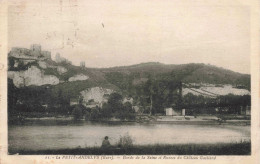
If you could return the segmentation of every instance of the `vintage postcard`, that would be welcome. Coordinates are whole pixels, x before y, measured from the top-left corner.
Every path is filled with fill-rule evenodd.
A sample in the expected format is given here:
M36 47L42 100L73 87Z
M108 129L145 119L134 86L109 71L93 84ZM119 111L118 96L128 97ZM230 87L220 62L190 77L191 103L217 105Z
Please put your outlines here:
M11 1L0 1L1 22L0 27L0 65L1 145L0 164L15 163L53 164L60 163L181 163L228 163L255 164L260 161L259 140L260 130L259 111L259 1L226 0L222 1L200 0L195 1L171 0L158 1L154 0L127 1L112 0L13 0Z

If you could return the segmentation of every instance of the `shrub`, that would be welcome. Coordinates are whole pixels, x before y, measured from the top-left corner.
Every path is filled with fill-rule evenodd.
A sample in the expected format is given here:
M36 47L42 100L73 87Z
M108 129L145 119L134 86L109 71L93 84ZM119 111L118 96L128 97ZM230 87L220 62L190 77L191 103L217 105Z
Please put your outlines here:
M118 146L121 147L126 148L133 147L133 140L129 134L127 132L124 136L120 136L120 138L118 142Z
M76 106L72 112L72 114L75 120L78 120L82 118L82 109L78 106Z
M101 118L101 113L100 115L99 108L97 107L93 109L92 109L90 114L90 118L93 120L97 120Z

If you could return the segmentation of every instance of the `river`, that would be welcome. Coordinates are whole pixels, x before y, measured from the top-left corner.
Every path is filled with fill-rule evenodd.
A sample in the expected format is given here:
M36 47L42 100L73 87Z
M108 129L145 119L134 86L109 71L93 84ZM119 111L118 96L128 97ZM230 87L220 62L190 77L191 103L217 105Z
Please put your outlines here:
M128 134L133 140L133 144L139 145L154 144L170 144L193 143L232 143L244 141L250 141L250 126L220 125L212 125L164 124L138 123L113 123L81 122L62 121L60 122L54 121L54 122L46 120L42 121L35 121L20 125L10 125L8 131L8 141L9 149L16 151L23 150L36 150L57 149L61 149L81 147L82 148L87 147L100 146L104 137L109 135L110 144L116 144L120 137Z

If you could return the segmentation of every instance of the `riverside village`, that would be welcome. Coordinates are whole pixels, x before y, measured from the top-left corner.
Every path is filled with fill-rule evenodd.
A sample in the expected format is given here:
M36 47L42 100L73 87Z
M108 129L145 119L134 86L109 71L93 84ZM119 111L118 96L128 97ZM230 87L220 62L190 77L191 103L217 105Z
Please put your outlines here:
M230 154L250 154L251 96L250 81L250 75L235 72L209 64L195 63L177 65L155 62L143 63L127 66L104 68L92 68L85 65L85 61L81 61L78 67L59 53L54 55L39 44L32 44L29 48L13 47L8 54L8 114L9 136L9 153L34 154L62 153L67 154L143 154L206 154L221 154L226 152ZM100 149L101 143L104 137L112 148ZM33 133L31 127L43 125L42 130L37 128L37 133L40 137ZM51 137L63 136L62 140L51 140ZM182 146L172 147L172 142ZM160 138L160 134L164 134L164 138ZM23 137L28 139L21 142ZM44 143L37 143L39 139ZM202 143L209 144L202 147ZM208 134L203 136L204 131ZM28 131L29 136L24 131ZM218 143L222 144L214 147Z

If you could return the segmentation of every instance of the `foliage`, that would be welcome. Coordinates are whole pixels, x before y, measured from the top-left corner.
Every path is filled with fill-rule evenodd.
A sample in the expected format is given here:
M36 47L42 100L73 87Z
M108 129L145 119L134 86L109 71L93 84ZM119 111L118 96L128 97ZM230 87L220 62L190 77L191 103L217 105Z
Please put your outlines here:
M78 120L82 118L83 116L83 112L85 107L81 104L80 104L76 106L72 112L73 118L76 120Z
M243 106L250 105L250 96L233 96L235 95L220 96L216 99L207 98L190 94L181 97L181 86L182 82L194 82L199 83L201 82L219 84L231 84L250 88L250 75L245 75L226 70L212 66L203 64L167 65L159 63L144 63L137 65L122 67L118 67L103 69L82 69L73 65L64 63L58 63L53 62L52 65L65 67L69 71L59 76L56 69L45 68L45 73L55 75L61 79L66 81L70 77L76 74L82 73L92 77L86 81L65 82L57 85L33 86L20 88L16 88L9 79L8 84L8 103L9 113L36 111L66 114L71 113L70 99L78 96L81 91L91 87L106 86L120 92L111 94L107 103L103 104L103 108L91 110L93 118L98 119L102 118L107 119L114 117L119 118L123 120L134 119L135 115L130 106L122 103L123 96L130 95L134 98L134 104L140 107L144 113L148 113L153 112L151 114L164 113L164 107L185 108L201 108L228 107L230 111L235 112L239 110L239 106ZM18 68L14 68L15 59L9 56L8 61L10 70L21 70L25 69L29 66L34 65L38 66L37 62L25 65L19 61ZM47 108L43 107L47 105Z
M101 114L103 118L110 118L114 116L122 120L131 120L135 119L135 113L133 109L132 108L132 104L128 102L124 104L122 102L122 95L121 95L117 93L112 93L109 97L108 102L104 104L103 105L102 109L100 110L100 114Z
M112 117L112 106L106 103L104 103L102 108L100 109L101 117L107 119Z
M15 61L14 57L8 57L8 66L9 66L8 70L13 70L14 68Z
M56 76L60 78L59 74L55 68L47 68L44 70L44 74L47 75L52 75Z
M197 96L190 93L189 93L183 97L184 106L185 108L194 107L217 107L240 106L250 106L251 104L251 97L250 95L246 95L240 96L231 94L223 96L219 96L216 98L212 98L201 96Z
M97 107L93 109L92 108L90 114L90 118L93 120L97 120L101 118L102 116L100 112L100 109Z
M8 80L8 112L9 114L13 113L15 108L17 104L17 100L18 98L16 94L18 91L16 90L18 90L13 83L13 80L9 79Z
M125 103L121 109L115 112L116 119L117 118L118 118L122 120L134 120L135 118L135 112L132 107L131 103L127 102L128 103Z
M118 143L117 142L118 147L127 148L133 147L133 140L131 136L127 133L123 136L120 136Z
M123 98L122 95L121 95L117 93L113 93L109 96L108 100L108 104L112 110L113 114L114 113L121 110L122 108L122 104L123 106L122 102Z
M28 68L32 66L36 66L36 67L40 68L37 62L38 61L33 61L26 64L21 60L16 59L13 57L8 57L8 71L24 71L28 69ZM17 67L14 67L15 63L16 60L18 64Z

